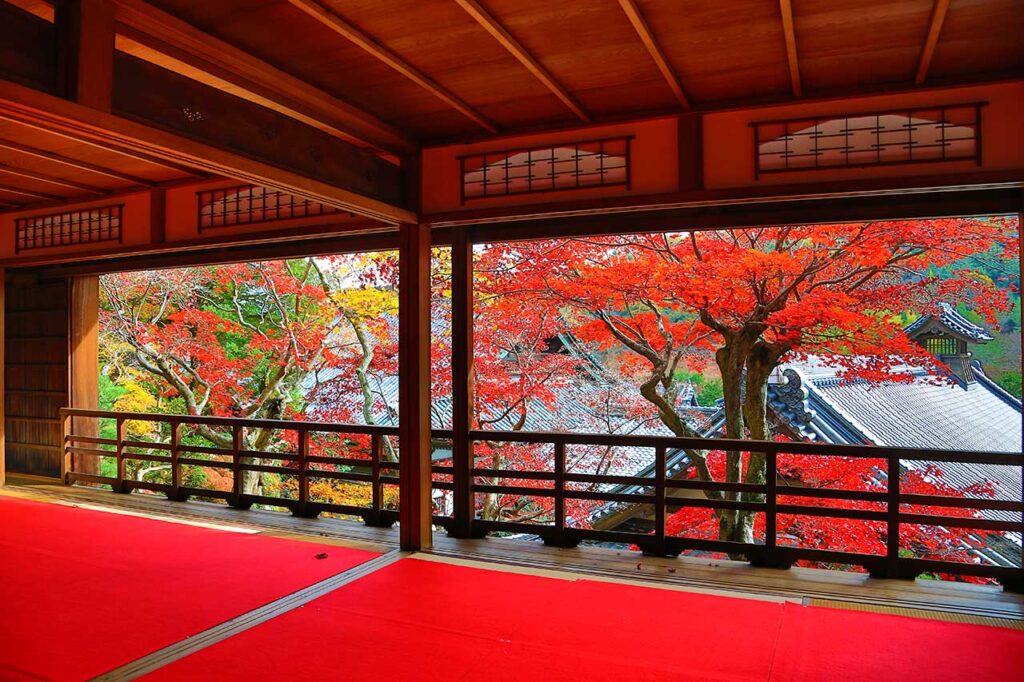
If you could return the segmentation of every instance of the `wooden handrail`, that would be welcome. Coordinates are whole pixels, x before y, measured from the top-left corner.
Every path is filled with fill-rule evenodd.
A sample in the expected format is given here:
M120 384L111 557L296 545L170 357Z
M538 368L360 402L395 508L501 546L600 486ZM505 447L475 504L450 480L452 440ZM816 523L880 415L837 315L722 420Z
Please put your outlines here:
M475 466L464 470L449 463L433 463L434 489L447 492L464 487L471 492L528 496L552 500L551 524L478 519L475 507L457 509L454 515L435 514L435 524L466 529L475 536L497 531L535 534L554 545L571 546L583 540L636 544L647 553L672 556L688 549L746 555L753 564L786 568L800 559L861 565L877 576L912 577L923 571L994 577L1008 586L1024 587L1024 568L900 557L900 528L906 524L1024 533L1024 500L971 499L901 492L900 461L951 462L1019 467L1024 477L1024 454L1016 452L984 452L809 443L659 436L472 430L467 433L471 453L478 442L542 444L553 447L553 470L518 470ZM115 491L130 492L133 487L165 492L173 499L183 500L191 496L220 497L243 509L255 503L288 507L297 515L314 516L322 512L362 515L368 524L389 525L397 519L397 510L384 508L384 485L398 485L401 463L384 459L384 439L397 436L398 427L299 421L156 414L63 408L60 413L65 427L66 482L109 483ZM886 523L886 553L881 555L804 548L778 544L779 514L853 519ZM884 490L842 490L779 486L778 455L803 455L878 460L880 470L885 467ZM764 543L745 543L666 535L668 512L687 507L741 509L766 514ZM764 453L765 484L736 483L675 478L669 475L669 454L714 450ZM653 534L575 527L566 515L567 499L653 506ZM656 452L652 471L633 476L567 471L566 452L570 446L648 447ZM371 503L367 508L310 500L310 480L318 478L370 484ZM244 471L261 471L295 475L299 483L297 500L245 493L240 484ZM311 434L328 433L370 436L370 450L367 458L310 454ZM246 428L265 428L296 432L296 452L280 453L246 450L243 436ZM231 469L235 481L230 493L183 486L181 466L206 466ZM126 438L126 422L145 421L170 424L171 444L155 443L150 447L170 453L157 455L134 452L151 445ZM233 439L231 448L182 445L180 428L191 424L229 428ZM125 479L125 462L133 459L171 463L171 485ZM117 476L109 478L71 471L71 454L98 457L117 457ZM1019 521L916 513L912 506L932 506L1022 513ZM118 437L107 439L72 434L73 417L114 419ZM877 508L861 509L800 504L786 498L870 502ZM744 499L691 498L672 495L679 490L748 494ZM432 431L434 441L453 439L456 435L450 428ZM228 461L180 457L182 453L227 457ZM263 459L285 461L284 467L255 463L246 460ZM545 481L545 487L513 484L518 481ZM586 483L586 490L568 485ZM342 470L322 468L333 464Z
M324 512L359 515L370 525L391 525L397 519L397 509L384 508L383 484L396 484L400 462L382 461L384 439L398 435L397 427L317 422L147 413L68 408L59 411L64 425L65 483L83 482L109 484L114 492L128 493L137 488L165 493L171 500L184 501L193 496L225 499L233 507L244 509L255 503L289 508L295 515L312 517ZM310 480L319 478L371 485L371 504L366 507L313 500L310 494ZM371 436L370 454L366 457L310 455L310 436L315 433ZM299 494L294 499L246 492L243 487L244 472L259 472L296 476ZM256 428L295 432L297 446L295 452L276 452L248 449L245 443L245 430ZM231 470L233 478L231 492L186 485L182 467L194 466ZM230 432L231 447L182 444L182 427L190 425L220 427ZM167 463L171 468L170 484L133 480L127 476L127 461L146 461ZM127 424L130 420L167 424L170 428L170 443L151 443L127 438ZM100 476L73 471L71 454L93 457L114 457L116 462L115 476ZM112 419L116 426L116 438L108 439L77 435L73 431L74 418ZM155 455L137 450L158 450L169 454ZM277 461L284 464L263 464L261 460ZM81 447L82 442L97 447Z

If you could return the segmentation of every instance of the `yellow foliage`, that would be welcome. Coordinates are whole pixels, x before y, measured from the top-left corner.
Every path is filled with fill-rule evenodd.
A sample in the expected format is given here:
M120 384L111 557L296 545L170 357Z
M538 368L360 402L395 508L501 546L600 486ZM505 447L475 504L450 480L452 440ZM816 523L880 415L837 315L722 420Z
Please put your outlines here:
M157 400L141 385L133 381L128 381L119 385L126 392L114 402L113 407L115 411L124 412L148 412L157 405ZM137 439L147 437L155 431L155 423L137 420L129 420L125 424L128 435Z

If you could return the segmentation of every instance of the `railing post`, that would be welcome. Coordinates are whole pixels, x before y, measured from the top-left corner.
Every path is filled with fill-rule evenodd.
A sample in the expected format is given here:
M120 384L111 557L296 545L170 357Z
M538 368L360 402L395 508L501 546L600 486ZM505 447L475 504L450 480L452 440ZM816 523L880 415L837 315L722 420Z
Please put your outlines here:
M243 502L243 494L244 496L243 484L242 459L241 452L243 448L243 427L235 423L232 427L232 449L231 453L233 464L232 468L233 474L233 488L231 506L237 509L248 509L252 504Z
M371 436L371 507L372 511L370 516L366 521L368 525L375 525L379 523L383 506L383 486L381 478L382 436L374 432Z
M169 451L171 471L171 489L168 495L169 499L174 500L178 500L180 495L181 479L180 462L179 464L180 452L180 424L174 420L169 423L170 430Z
M554 444L554 518L556 530L559 536L564 536L566 520L565 495L566 455L565 443L557 440Z
M655 519L655 549L658 555L663 555L667 553L666 531L667 511L667 449L663 446L658 446L655 451L656 458L655 465L655 501L654 505Z
M318 513L311 511L309 500L308 454L309 430L304 426L296 427L297 441L298 490L298 507L292 511L294 515L306 518L316 517Z
M126 484L126 467L124 457L124 445L126 426L126 420L122 417L117 417L115 421L116 425L115 432L115 437L116 441L115 446L116 470L115 476L116 481L113 487L114 492L123 493L130 492Z
M73 462L70 450L71 444L73 419L71 415L66 412L62 414L63 421L62 427L63 435L62 445L63 444L61 464L62 469L61 476L65 485L71 485L70 475L73 471Z
M765 503L765 543L766 561L771 566L781 566L782 564L779 560L777 548L777 463L778 453L774 449L765 452L765 482L766 486Z
M900 461L898 456L889 454L887 466L888 471L887 480L887 537L886 574L890 577L899 577L900 525L899 521L900 507Z

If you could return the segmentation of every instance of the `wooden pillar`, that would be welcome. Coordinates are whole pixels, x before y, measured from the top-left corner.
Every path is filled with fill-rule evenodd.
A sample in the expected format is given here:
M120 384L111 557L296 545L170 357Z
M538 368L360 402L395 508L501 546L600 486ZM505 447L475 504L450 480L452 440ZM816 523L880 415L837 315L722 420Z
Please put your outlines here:
M0 411L0 486L5 485L6 469L6 435L4 418L6 413L6 390L5 386L6 362L5 336L6 332L5 323L5 301L6 290L4 269L0 267L0 357L3 361L3 367L0 371L0 406L4 407Z
M99 276L74 276L70 289L69 334L69 403L72 408L99 409L99 387L98 344ZM77 418L73 428L75 435L93 437L99 436L96 419ZM79 473L99 474L99 460L94 457L75 457L74 470Z
M110 0L58 0L55 4L55 22L58 38L58 63L61 94L67 98L89 107L109 112L111 108L113 81L113 64L115 29L114 12Z
M678 147L679 191L695 191L704 189L703 167L704 163L703 152L703 114L699 112L687 112L678 116L677 121Z
M452 345L451 353L453 420L453 509L454 523L449 534L456 537L473 537L472 527L475 510L472 490L473 446L468 434L472 427L473 385L473 312L474 308L472 246L468 228L456 228L453 234L452 245Z
M403 550L428 549L432 543L431 459L430 434L430 230L425 225L403 224L400 228L399 267L399 378L400 384L399 407L400 497L400 545Z

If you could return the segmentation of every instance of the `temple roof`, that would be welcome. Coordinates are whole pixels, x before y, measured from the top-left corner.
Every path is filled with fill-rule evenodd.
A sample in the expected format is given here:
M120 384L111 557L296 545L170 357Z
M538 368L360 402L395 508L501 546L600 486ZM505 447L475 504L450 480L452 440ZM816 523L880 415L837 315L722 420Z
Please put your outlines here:
M986 329L973 323L963 316L951 305L941 301L938 305L940 310L938 316L933 314L923 315L905 328L905 333L912 338L931 333L932 334L942 332L962 339L971 343L986 343L994 339Z

